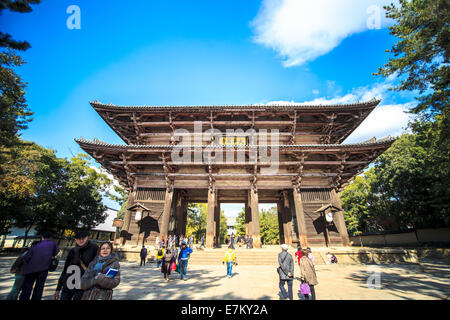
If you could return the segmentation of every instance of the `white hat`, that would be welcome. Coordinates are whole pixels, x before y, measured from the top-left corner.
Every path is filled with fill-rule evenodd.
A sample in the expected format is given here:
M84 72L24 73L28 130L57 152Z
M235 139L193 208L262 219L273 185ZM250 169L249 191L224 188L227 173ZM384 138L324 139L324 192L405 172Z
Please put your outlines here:
M288 250L288 245L286 244L282 244L281 247L283 250Z

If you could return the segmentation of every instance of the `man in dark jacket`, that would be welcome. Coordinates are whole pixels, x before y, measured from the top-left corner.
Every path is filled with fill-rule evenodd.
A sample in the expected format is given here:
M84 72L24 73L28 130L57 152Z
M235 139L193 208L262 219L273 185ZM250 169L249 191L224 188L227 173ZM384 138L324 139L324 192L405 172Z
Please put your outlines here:
M293 260L292 255L288 253L288 248L289 248L287 244L281 244L282 251L278 256L278 261L280 266L278 270L279 276L279 287L282 295L284 299L288 299L293 300L293 293L292 289L294 274L294 264ZM288 294L286 291L284 285L286 282L288 286Z
M89 233L86 231L78 231L75 237L76 246L69 251L65 263L63 271L60 276L54 296L54 300L81 300L84 292L83 290L79 289L68 288L68 279L71 274L67 272L68 266L77 266L80 271L80 280L91 261L93 261L97 254L98 250L98 246L90 241L89 240Z
M31 300L41 300L45 283L52 258L58 255L59 249L57 244L50 240L51 233L47 232L44 232L39 243L30 248L23 258L26 265L24 274L25 276L21 294L18 300L29 300L31 295Z
M141 261L140 264L141 267L143 263L144 265L145 267L146 256L147 258L147 252L148 254L147 250L143 244L140 254Z

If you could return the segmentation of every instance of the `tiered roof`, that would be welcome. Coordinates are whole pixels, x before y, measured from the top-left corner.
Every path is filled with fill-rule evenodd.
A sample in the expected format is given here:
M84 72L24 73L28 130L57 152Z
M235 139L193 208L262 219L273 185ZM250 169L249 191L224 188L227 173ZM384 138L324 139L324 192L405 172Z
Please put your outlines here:
M189 106L122 106L108 105L95 101L90 104L116 133L128 144L122 145L105 143L99 140L75 139L81 148L97 160L126 187L133 188L139 179L147 179L152 186L165 187L167 181L173 181L176 188L207 188L213 179L221 188L248 188L250 183L256 183L264 189L287 188L295 183L301 183L301 187L333 187L342 188L392 144L396 140L390 137L378 140L373 139L361 143L341 144L381 101L375 100L342 105L313 105L307 104L263 105ZM205 126L223 129L241 126L255 128L279 128L281 133L290 137L289 141L284 140L276 145L237 145L233 147L236 152L242 152L248 155L257 148L273 150L278 149L281 156L278 162L281 171L277 174L263 173L260 168L272 165L263 161L235 163L214 163L196 162L176 163L170 158L171 152L187 147L172 142L163 144L154 142L146 143L146 137L170 137L177 128L192 129L195 120L200 120ZM221 152L226 148L212 143L204 145L193 145L188 152L208 151ZM320 143L295 143L297 138L308 135L320 136ZM235 168L234 174L222 169Z

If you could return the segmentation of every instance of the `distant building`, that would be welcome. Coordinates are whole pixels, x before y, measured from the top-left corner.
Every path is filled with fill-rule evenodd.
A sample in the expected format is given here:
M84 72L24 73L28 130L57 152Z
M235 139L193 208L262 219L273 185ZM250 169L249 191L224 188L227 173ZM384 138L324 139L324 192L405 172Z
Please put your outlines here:
M227 234L229 235L234 234L235 236L237 232L236 227L237 223L236 222L236 217L227 217Z
M105 240L112 241L114 238L114 233L116 232L116 228L113 225L113 220L116 218L118 210L111 208L107 207L106 211L107 215L105 222L90 230L90 238L97 240ZM9 234L5 237L0 238L2 243L3 241L5 247L12 247L21 246L23 241L25 232L25 228L11 227ZM27 244L30 244L32 241L40 239L39 235L34 227L29 230Z
M107 207L107 217L104 223L103 223L92 229L91 228L90 237L91 239L112 241L114 238L114 234L116 231L116 227L113 227L113 222L114 220L117 216L118 210L111 208Z

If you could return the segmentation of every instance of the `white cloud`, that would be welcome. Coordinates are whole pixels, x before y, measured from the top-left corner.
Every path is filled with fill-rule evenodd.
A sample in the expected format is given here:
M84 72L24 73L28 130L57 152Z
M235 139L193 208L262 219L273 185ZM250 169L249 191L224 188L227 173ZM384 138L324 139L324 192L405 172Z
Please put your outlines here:
M301 65L331 51L350 35L372 29L382 28L388 24L383 7L393 0L314 0L264 0L256 17L251 23L255 33L255 41L278 52L283 60L283 65L287 67Z
M345 143L352 143L361 142L373 138L373 137L380 138L387 136L397 136L403 133L409 121L412 117L412 115L406 112L413 106L413 103L404 104L382 105L374 109L371 113L359 126L345 141Z
M350 104L359 101L368 101L374 98L381 99L382 101L343 143L350 143L361 142L375 137L380 138L388 136L397 136L403 133L409 121L413 118L412 114L406 112L415 106L417 102L411 102L399 104L395 103L383 104L383 100L390 98L391 93L388 89L392 86L396 79L395 77L390 77L383 82L368 86L354 88L351 92L344 95L336 95L332 97L320 97L310 101L301 102L289 101L272 101L267 103L267 105L319 105L342 104Z

